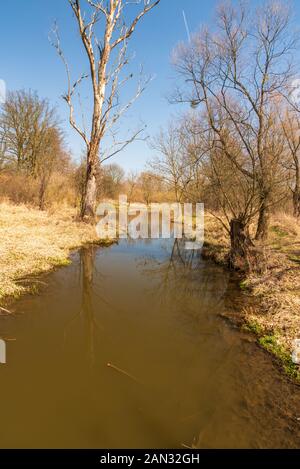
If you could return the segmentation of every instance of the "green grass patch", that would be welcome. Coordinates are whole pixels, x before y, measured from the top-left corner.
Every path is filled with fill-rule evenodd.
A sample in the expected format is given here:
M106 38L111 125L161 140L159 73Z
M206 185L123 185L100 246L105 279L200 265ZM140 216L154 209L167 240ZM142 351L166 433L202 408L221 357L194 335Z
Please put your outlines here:
M259 336L263 335L264 331L263 327L260 324L253 320L247 320L246 324L243 326L243 330L253 333L258 336Z
M294 261L292 262L300 263L300 256L295 255L292 255L288 256L289 260Z
M239 286L241 290L245 290L249 289L248 285L247 280L244 280L240 282L239 285Z
M292 359L288 351L279 343L276 334L272 335L266 335L262 336L259 340L260 345L269 352L273 354L282 364L283 368L289 377L299 382L300 382L300 372L297 365L293 363Z
M282 238L288 236L288 232L285 231L280 228L280 227L277 226L273 226L269 229L280 238Z
M50 258L51 264L52 262L55 267L64 266L69 266L71 264L71 260L67 258Z

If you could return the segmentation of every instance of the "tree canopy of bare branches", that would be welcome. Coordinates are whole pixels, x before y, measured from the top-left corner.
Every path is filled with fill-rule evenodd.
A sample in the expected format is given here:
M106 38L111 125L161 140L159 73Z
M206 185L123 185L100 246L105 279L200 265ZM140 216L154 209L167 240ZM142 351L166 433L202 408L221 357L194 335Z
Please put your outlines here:
M55 46L66 68L68 88L64 98L69 108L69 120L71 125L79 134L85 143L87 154L86 180L85 184L84 199L82 206L82 219L93 220L95 215L96 195L96 175L99 162L99 155L103 150L101 143L104 137L113 127L145 89L149 79L141 78L135 95L124 105L120 104L120 93L125 84L131 79L133 75L124 71L129 62L127 51L128 43L138 24L146 14L159 4L160 0L147 0L131 2L124 0L68 0L76 21L80 37L89 67L89 72L83 72L79 78L72 80L70 68L62 50L58 31L55 27ZM87 129L79 124L75 116L74 103L74 98L79 86L86 79L90 80L92 91L92 100L93 102L90 123ZM141 128L123 141L115 141L115 148L103 157L102 161L120 152L140 134ZM129 17L133 8L138 11L130 22L125 19Z
M41 158L43 150L49 134L49 129L58 128L58 120L56 114L55 109L50 106L47 100L39 98L35 92L20 90L22 91L9 92L6 100L1 109L0 124L0 137L3 154L3 158L7 164L9 163L18 169L36 175L37 168Z
M275 169L279 164L283 150L283 142L275 136L278 130L277 101L289 96L289 87L295 76L292 53L295 47L296 39L290 29L290 13L286 5L276 2L267 2L257 10L248 12L241 3L236 7L227 2L218 6L216 22L217 26L216 30L204 29L194 37L190 45L181 45L177 50L175 58L176 69L184 81L184 88L176 90L175 101L188 102L194 107L200 105L206 116L209 129L212 133L214 149L227 158L229 164L234 166L248 186L259 192L259 213L256 238L263 239L267 237L269 214L274 190L280 182L277 177L278 173ZM247 213L243 211L237 215L244 223Z

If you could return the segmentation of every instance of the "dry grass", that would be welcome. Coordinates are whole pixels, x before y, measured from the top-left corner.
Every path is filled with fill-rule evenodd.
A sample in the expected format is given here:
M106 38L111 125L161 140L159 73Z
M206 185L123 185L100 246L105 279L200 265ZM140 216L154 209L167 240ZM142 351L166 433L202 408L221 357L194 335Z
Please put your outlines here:
M226 263L226 259L230 246L228 234L223 226L217 218L209 214L205 214L205 241L202 253L204 257L209 258L213 260L217 263L222 265Z
M56 266L68 264L70 250L86 243L98 241L94 227L75 221L75 210L68 208L61 208L53 214L36 210L23 205L17 206L6 203L0 203L0 304L6 296L18 296L26 290L26 279L36 274L47 271Z
M284 214L274 216L271 222L268 244L265 248L268 253L267 257L268 261L267 265L266 272L263 276L259 277L253 274L248 277L244 283L258 300L259 307L255 311L247 315L247 319L251 321L255 320L264 331L270 334L276 334L278 338L279 343L291 352L293 340L300 337L300 225L295 218Z
M292 351L294 339L300 338L300 224L294 217L284 214L278 214L272 217L268 242L264 245L255 246L263 252L266 264L262 274L250 273L241 283L241 287L246 290L254 299L255 306L245 308L243 312L245 321L249 326L251 330L261 337L276 337L276 342L280 348L290 355ZM228 236L220 223L213 216L206 216L205 237L205 243L204 254L221 264L225 262L229 247Z

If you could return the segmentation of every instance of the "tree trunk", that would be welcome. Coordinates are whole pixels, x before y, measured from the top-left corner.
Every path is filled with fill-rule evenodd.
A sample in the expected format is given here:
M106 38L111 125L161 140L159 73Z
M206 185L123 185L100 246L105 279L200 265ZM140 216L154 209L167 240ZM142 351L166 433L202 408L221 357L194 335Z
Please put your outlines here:
M45 208L45 203L46 185L46 178L42 176L40 184L39 197L39 208L42 212Z
M93 223L95 221L96 203L97 190L96 177L97 169L98 149L96 148L88 151L87 160L87 169L85 186L81 215L81 219L89 223Z
M296 187L294 191L293 192L293 203L294 215L297 219L298 218L300 217L300 187Z
M293 192L293 201L294 215L297 219L298 218L300 217L300 169L299 162L298 158L295 157L295 168L296 172L295 177L295 188Z
M230 234L231 248L229 256L229 261L230 267L235 269L242 270L249 270L249 250L253 245L253 244L249 236L247 228L244 222L240 219L232 219L230 223Z
M261 199L261 203L259 212L259 216L258 220L257 229L255 237L256 240L265 240L268 238L269 218L270 217L268 201L268 197L266 194L262 194Z

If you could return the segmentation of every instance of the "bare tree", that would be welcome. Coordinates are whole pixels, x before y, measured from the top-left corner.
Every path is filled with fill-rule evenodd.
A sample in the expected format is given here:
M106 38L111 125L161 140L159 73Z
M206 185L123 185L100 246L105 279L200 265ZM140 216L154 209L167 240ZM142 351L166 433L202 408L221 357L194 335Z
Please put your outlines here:
M49 129L58 128L58 120L56 116L55 109L50 106L47 100L39 98L35 92L21 90L9 93L6 100L1 109L0 122L0 137L5 154L5 158L6 164L10 164L18 170L22 170L34 176L36 175L37 165L41 153L45 146L45 142L48 142Z
M182 200L183 193L185 184L183 167L184 167L183 161L182 161L183 147L178 127L175 123L171 123L166 131L161 130L158 136L154 140L151 145L154 150L158 151L160 155L152 159L149 164L153 172L158 175L163 177L165 181L174 192L176 202L178 202Z
M124 182L125 173L122 167L115 163L101 166L99 177L100 182L99 187L99 192L102 198L104 196L112 199L116 199L120 193Z
M133 171L130 171L127 176L126 180L127 192L127 199L129 204L133 201L135 190L137 186L139 176L137 172Z
M259 212L256 239L263 239L267 238L270 206L275 203L272 199L273 189L278 183L275 169L281 156L280 148L276 148L275 155L273 137L278 125L276 118L277 97L285 95L287 84L291 82L294 75L291 53L295 45L295 38L289 31L289 11L286 6L277 2L270 2L263 5L260 9L255 11L255 19L240 5L236 10L230 3L222 4L217 11L217 31L204 30L196 36L190 46L182 46L177 50L176 65L178 71L191 86L189 92L177 90L175 100L189 102L193 106L202 106L207 114L209 125L213 132L215 144L243 176L249 179L249 184L253 183L259 194ZM238 145L231 145L234 140Z
M199 168L204 157L207 151L205 138L198 118L200 117L193 114L188 113L169 124L167 130L161 130L159 134L153 140L151 144L152 148L160 154L153 158L149 163L150 168L154 173L163 178L168 187L174 192L176 202L181 202L185 199L200 201L200 192L203 181L200 175Z
M300 218L300 120L299 113L292 110L286 112L281 121L282 129L284 133L286 146L287 158L283 163L284 163L287 173L291 175L292 185L291 189L293 197L293 208L294 216Z
M156 200L161 187L161 176L156 175L149 171L143 171L139 177L138 184L140 188L143 200L147 205Z
M57 128L53 127L54 128L49 128L45 135L41 149L37 159L36 168L36 177L39 182L39 191L38 202L40 211L45 209L46 194L52 176L55 170L62 173L65 167L69 165L70 157L64 149L63 138L62 134Z
M69 107L69 118L71 126L77 131L84 141L87 150L85 191L81 214L83 219L92 221L95 215L96 197L96 175L100 152L104 153L101 144L103 138L112 128L117 121L140 95L144 90L148 80L140 82L135 96L122 107L119 102L119 93L124 84L132 78L132 74L122 76L122 72L129 61L127 54L127 45L140 20L158 4L161 0L147 0L131 2L123 0L85 0L86 12L82 10L82 2L78 0L68 0L76 19L81 40L88 60L90 71L89 75L84 73L72 84L69 66L63 54L57 29L55 31L56 39L55 46L65 65L68 79L68 90L64 98ZM79 85L85 78L89 78L92 86L93 104L92 115L89 130L79 125L76 121L74 109L74 95ZM102 161L121 151L139 135L139 130L123 142L118 141L111 153L105 155ZM125 19L128 15L128 10L133 5L138 6L142 4L142 8L132 21L127 25ZM98 24L103 23L102 31L97 32Z
M7 155L7 147L6 132L4 131L0 132L0 171L3 169L6 161Z
M65 163L70 161L64 149L63 137L55 110L46 99L40 99L36 93L23 90L9 93L5 102L2 107L0 117L0 165L10 171L13 178L20 173L26 178L29 185L33 188L38 187L38 192L37 196L39 208L43 210L45 206L46 191L52 176L55 171L63 172Z

